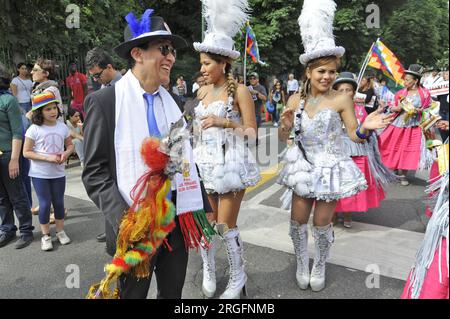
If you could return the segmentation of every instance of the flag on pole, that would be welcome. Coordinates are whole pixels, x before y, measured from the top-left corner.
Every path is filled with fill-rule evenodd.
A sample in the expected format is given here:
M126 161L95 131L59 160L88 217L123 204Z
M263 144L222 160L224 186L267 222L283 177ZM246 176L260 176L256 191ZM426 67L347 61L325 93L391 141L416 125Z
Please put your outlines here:
M258 63L262 65L266 65L267 64L260 60L259 51L256 39L256 37L249 23L247 21L246 42L246 51L248 55L250 55L251 58L254 63Z
M394 54L391 50L386 47L385 44L378 39L372 48L371 52L371 56L367 66L382 70L385 75L393 80L397 83L403 86L403 77L405 69L399 60Z

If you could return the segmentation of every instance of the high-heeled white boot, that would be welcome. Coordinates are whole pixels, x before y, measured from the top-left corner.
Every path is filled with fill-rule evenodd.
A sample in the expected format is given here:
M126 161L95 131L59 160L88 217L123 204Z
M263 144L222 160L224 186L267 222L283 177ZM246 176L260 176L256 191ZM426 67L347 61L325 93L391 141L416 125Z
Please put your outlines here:
M333 228L332 224L325 226L321 227L313 226L313 236L315 240L315 254L313 266L311 273L310 282L311 289L316 292L322 290L325 286L325 267L326 261L329 255L329 251L331 246L334 241L334 235Z
M219 232L224 242L230 268L230 275L228 283L226 289L220 297L220 299L240 299L241 291L245 297L247 294L245 284L246 286L247 277L244 270L243 249L243 243L240 237L239 231L237 227L227 231L223 235Z
M205 248L203 244L200 246L200 250L203 262L203 272L202 291L206 298L212 298L216 291L216 285L215 262L215 254L217 250L218 243L218 239L216 235L211 238L208 248Z
M296 279L299 287L304 290L308 288L310 280L309 263L308 251L307 249L308 239L307 224L299 224L297 221L291 220L290 225L290 235L293 242L294 248L295 253L297 261Z

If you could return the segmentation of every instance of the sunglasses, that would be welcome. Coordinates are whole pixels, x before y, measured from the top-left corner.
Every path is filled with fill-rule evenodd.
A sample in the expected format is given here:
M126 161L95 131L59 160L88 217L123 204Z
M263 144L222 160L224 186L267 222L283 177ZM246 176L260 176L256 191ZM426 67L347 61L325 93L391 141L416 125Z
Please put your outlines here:
M93 74L92 77L97 80L98 79L100 78L105 69L102 69L102 71L98 73Z
M166 57L169 53L173 55L176 59L177 53L175 47L174 49L171 45L165 44L163 44L158 47L158 48L163 56Z

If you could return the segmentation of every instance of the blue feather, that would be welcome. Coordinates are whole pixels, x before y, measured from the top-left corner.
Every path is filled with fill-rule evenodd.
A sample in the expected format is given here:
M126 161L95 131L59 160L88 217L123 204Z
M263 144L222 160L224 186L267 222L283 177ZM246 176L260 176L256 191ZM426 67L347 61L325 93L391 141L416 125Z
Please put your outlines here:
M130 30L133 36L134 39L142 34L152 31L150 30L151 22L151 14L155 11L152 9L147 9L142 16L141 21L138 20L135 16L133 12L130 12L125 18L130 28Z
M132 13L131 11L125 18L128 23L131 32L133 36L133 38L137 37L139 34L139 29L140 27L139 22L134 15L133 11Z
M142 16L140 24L141 35L142 34L152 31L150 30L151 24L151 16L154 11L153 9L147 9Z

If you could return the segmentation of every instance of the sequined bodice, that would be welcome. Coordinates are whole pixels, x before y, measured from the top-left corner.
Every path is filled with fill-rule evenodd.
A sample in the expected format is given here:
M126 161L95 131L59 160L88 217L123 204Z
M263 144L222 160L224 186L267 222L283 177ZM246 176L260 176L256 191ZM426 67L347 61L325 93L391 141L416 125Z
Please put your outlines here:
M331 167L338 161L348 157L345 151L343 143L343 138L342 121L339 113L329 108L325 108L315 114L313 118L309 118L308 114L304 111L302 112L299 133L296 137L296 141L300 140L304 148L309 159L315 164L324 167ZM299 114L300 110L295 114Z
M227 117L227 111L228 113L228 118L232 121L240 123L241 119L240 114L238 111L232 109L232 107L226 104L224 101L218 100L210 103L206 108L201 100L195 109L195 115L197 119L199 119L204 116L213 115L224 118Z
M218 154L221 154L221 149L227 138L232 132L232 130L228 130L221 127L210 127L206 129L201 129L202 118L209 115L212 115L223 118L228 117L232 121L240 123L240 113L231 109L232 105L231 103L227 105L224 101L214 101L205 107L201 101L195 109L194 132L194 141L195 147L207 149L208 157L203 150L201 157L207 160L212 160L212 157L216 157L216 160L223 161Z

